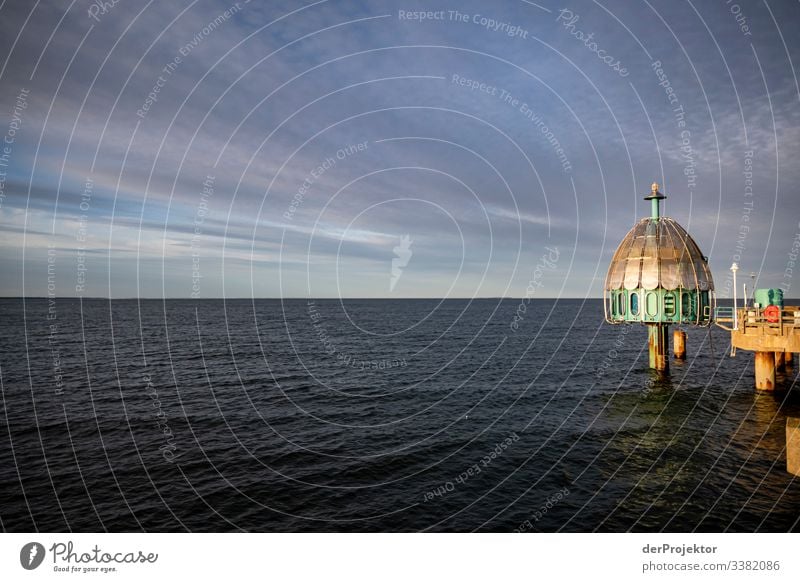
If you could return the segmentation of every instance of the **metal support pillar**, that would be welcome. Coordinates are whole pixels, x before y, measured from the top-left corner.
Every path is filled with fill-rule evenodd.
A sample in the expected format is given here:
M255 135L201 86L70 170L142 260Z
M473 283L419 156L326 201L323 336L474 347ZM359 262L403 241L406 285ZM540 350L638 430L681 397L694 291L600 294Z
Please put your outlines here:
M676 360L686 360L686 337L687 335L685 331L675 330L673 334L673 355Z
M669 360L668 356L669 350L669 345L668 326L661 324L648 324L649 367L661 372L667 372L669 369Z

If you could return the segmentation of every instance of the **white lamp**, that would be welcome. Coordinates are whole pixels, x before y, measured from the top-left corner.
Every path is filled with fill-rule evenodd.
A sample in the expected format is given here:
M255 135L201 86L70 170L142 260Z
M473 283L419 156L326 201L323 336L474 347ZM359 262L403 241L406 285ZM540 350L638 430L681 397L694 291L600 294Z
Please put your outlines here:
M737 263L734 262L730 268L733 274L733 310L734 326L734 330L738 330L737 298L736 292L737 288L736 278L736 274L739 268Z

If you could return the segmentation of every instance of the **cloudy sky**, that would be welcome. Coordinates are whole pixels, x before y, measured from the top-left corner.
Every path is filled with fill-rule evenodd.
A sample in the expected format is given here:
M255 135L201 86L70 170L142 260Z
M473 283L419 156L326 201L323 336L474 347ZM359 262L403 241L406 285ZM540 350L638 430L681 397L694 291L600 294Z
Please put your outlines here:
M795 24L800 21L798 2L689 2L666 0L575 2L344 2L119 1L115 2L3 0L0 4L0 270L0 294L5 296L218 297L467 297L522 296L533 278L536 296L599 297L610 255L636 219L650 212L642 198L655 180L667 196L666 212L686 227L709 257L720 297L730 295L729 265L738 260L743 273L757 272L760 286L780 286L799 296L800 276L789 262L799 223L800 92L795 67L800 61Z

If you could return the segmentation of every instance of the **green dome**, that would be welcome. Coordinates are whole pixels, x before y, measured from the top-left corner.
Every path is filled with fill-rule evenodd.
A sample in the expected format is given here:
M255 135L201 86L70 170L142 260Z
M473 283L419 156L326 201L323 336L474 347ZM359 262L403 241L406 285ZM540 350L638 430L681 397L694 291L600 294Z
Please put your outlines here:
M683 227L670 218L660 216L660 203L665 197L658 189L658 184L654 183L645 199L651 201L651 217L639 220L622 240L613 257L607 273L604 288L604 307L606 320L610 323L638 323L665 325L674 324L709 325L712 320L715 301L713 280L707 260L696 243Z

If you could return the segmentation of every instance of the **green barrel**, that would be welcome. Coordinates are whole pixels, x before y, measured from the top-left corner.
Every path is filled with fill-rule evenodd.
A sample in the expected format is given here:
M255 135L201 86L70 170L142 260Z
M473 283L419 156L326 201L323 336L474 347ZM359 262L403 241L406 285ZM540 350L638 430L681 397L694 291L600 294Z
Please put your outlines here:
M774 305L783 310L784 304L783 289L778 288L770 288L766 289L756 289L754 295L754 301L759 307L763 308L770 305Z

